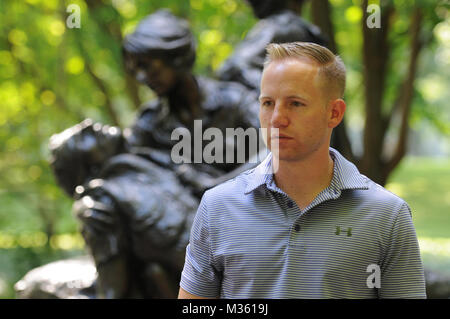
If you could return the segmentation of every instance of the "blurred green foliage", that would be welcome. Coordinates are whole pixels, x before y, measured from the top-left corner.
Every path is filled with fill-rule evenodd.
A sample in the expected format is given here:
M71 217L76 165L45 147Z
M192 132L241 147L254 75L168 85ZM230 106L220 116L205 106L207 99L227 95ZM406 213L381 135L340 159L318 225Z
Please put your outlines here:
M386 188L406 200L411 208L413 221L419 241L423 262L427 269L438 271L450 277L450 159L438 159L409 157L394 171L386 185Z
M8 250L14 249L20 275L31 268L57 257L53 250L63 251L68 248L82 249L77 232L77 224L70 214L72 202L57 185L48 164L49 154L47 146L50 136L71 126L88 117L103 123L114 123L114 114L121 127L131 125L138 106L126 77L122 63L120 41L146 15L160 8L169 8L173 13L189 20L198 43L195 73L211 76L257 21L247 4L240 0L161 0L157 1L137 0L0 0L0 279L13 268ZM448 1L423 1L416 1L422 5L426 17L422 34L426 46L421 54L411 124L427 120L442 134L450 134L449 84L450 48L450 26ZM362 40L361 27L361 0L330 0L338 50L348 68L348 89L346 95L349 107L348 121L356 127L363 125L363 91L361 53ZM391 62L387 86L387 108L392 103L400 82L406 71L409 51L408 27L413 0L395 0L396 12L391 22L393 26L389 36L392 43ZM81 28L68 28L65 23L71 12L67 12L68 4L78 4L81 10ZM154 96L146 87L137 87L139 100L146 101ZM310 4L306 3L303 10L304 19L310 20ZM73 234L63 240L60 234Z

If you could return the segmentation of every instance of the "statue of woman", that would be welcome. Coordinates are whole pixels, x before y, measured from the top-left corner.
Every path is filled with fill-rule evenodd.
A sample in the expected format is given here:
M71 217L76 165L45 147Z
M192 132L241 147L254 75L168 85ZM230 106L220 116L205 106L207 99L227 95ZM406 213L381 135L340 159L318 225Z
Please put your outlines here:
M193 133L194 125L194 120L201 120L203 128L213 127L221 129L240 127L259 127L258 115L259 109L258 96L238 83L217 81L192 74L192 68L195 58L195 42L186 22L177 18L165 10L161 10L144 19L137 27L135 31L125 38L123 46L125 65L130 72L135 75L137 80L148 85L159 97L144 106L138 119L131 129L125 132L128 142L132 145L147 146L163 150L170 150L176 142L171 139L173 129L183 127ZM227 171L236 167L232 165L221 165L215 162L213 165Z

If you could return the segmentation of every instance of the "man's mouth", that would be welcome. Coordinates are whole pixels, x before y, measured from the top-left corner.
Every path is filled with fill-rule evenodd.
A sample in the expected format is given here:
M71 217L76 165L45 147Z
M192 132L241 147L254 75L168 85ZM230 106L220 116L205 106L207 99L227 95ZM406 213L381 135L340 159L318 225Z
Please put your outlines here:
M284 134L277 134L279 135L274 135L270 137L273 139L291 139L293 138L289 136Z

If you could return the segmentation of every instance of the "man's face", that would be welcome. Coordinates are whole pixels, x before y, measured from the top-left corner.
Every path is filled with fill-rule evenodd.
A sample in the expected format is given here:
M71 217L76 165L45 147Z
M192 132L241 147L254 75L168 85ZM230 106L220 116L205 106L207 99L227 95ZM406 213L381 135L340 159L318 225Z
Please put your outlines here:
M261 82L260 107L260 117L261 128L268 128L267 146L271 149L272 142L278 142L280 160L291 161L301 160L306 158L321 147L328 146L331 130L329 123L330 112L327 104L328 100L321 85L318 66L313 62L307 59L302 60L296 59L286 59L272 62L264 70ZM269 129L278 129L278 133L273 132Z
M176 83L177 79L177 75L176 70L172 67L166 64L163 60L155 58L145 57L139 57L135 59L135 64L133 68L137 80L142 83L148 86L159 96L164 96L173 88Z

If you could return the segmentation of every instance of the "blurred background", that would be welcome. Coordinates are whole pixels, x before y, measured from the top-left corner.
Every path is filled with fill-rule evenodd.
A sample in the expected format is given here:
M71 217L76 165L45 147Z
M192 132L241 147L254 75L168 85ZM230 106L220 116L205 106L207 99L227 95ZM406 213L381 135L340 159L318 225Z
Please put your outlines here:
M214 73L257 21L247 3L241 0L103 0L26 0L20 1L0 0L0 298L15 298L13 285L32 269L52 261L86 254L83 240L71 211L72 202L57 185L48 164L48 143L50 136L78 123L88 117L103 123L126 127L131 124L141 103L154 97L150 89L139 85L125 73L121 55L121 40L147 14L164 7L189 20L198 43L195 73L213 77ZM305 19L321 27L347 66L348 82L346 94L347 108L345 127L353 159L358 162L369 156L381 168L389 167L379 181L410 204L425 267L445 278L450 278L450 22L449 0L394 0L385 5L381 0L381 28L372 31L381 37L372 38L362 31L367 14L363 9L366 0L316 0L305 2L299 13ZM366 128L377 124L377 119L366 115L375 108L385 121L378 138L380 149L372 151L365 142ZM69 28L66 21L71 13L66 10L71 3L80 7L80 28ZM375 105L371 99L374 94L380 98ZM382 83L381 87L372 87L370 83ZM378 70L368 75L364 70Z

